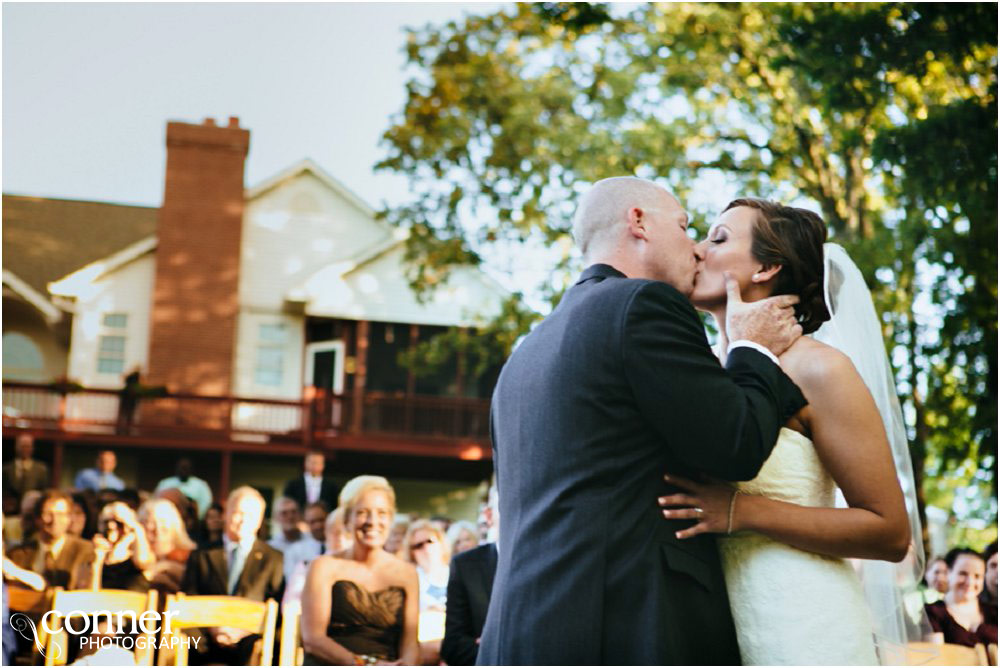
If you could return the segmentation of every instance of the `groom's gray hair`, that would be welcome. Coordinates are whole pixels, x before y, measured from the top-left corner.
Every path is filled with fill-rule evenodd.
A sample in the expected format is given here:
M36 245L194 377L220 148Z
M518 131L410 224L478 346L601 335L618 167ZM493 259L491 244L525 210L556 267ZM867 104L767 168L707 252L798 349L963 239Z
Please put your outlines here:
M606 249L618 239L620 232L619 226L624 224L627 219L627 213L630 208L636 206L646 209L656 208L661 202L662 195L669 194L664 188L651 181L633 176L610 177L598 181L582 197L575 213L573 223L573 237L585 258Z

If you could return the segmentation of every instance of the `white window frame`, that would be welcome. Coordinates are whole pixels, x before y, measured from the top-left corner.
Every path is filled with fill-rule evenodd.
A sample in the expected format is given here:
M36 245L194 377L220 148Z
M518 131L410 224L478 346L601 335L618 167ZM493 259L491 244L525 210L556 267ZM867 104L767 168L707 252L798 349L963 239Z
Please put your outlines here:
M336 351L333 380L333 394L343 394L344 386L345 345L343 340L328 340L306 344L305 349L305 358L303 382L303 387L311 387L314 370L314 356L318 353L332 351Z
M97 341L96 359L95 370L98 375L108 377L121 377L125 372L128 366L128 312L114 311L102 314L101 319L101 326ZM117 371L105 371L101 369L101 364L104 359L113 361L119 359L116 355L107 355L101 346L104 340L111 337L120 338L122 342L122 348L120 352L121 370ZM122 326L109 325L107 321L110 316L120 316L125 320Z
M285 321L279 322L257 322L257 342L256 346L253 373L253 381L255 386L275 389L283 387L286 379L287 355L287 348L291 328ZM280 364L277 383L261 383L258 375L261 369L261 351L267 351L279 354ZM262 332L265 327L279 327L285 332L281 342L268 340L262 336Z

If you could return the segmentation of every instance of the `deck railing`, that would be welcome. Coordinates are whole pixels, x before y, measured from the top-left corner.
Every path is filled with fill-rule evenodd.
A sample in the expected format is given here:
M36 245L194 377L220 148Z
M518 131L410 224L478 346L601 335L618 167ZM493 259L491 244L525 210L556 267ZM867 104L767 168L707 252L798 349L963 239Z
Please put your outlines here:
M2 394L4 426L74 432L89 432L137 436L192 437L218 436L231 440L261 440L311 443L349 434L456 440L484 440L488 438L489 401L481 399L397 395L371 392L360 395L334 394L309 388L305 399L299 401L228 396L212 396L172 393L161 396L136 397L132 411L127 400L123 405L121 391L116 390L5 381Z

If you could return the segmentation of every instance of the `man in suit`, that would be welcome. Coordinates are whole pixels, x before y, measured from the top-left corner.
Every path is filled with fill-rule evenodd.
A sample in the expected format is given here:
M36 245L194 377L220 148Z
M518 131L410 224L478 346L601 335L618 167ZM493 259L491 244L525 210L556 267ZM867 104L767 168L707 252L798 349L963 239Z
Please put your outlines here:
M698 260L693 239L687 235L688 216L674 197L652 182L626 177L599 181L582 200L574 220L574 235L589 266L552 313L519 344L502 371L492 399L491 425L502 521L497 572L477 662L481 664L739 664L740 656L714 537L707 533L680 542L674 533L691 522L663 520L656 498L675 490L662 479L665 472L702 473L729 480L751 480L767 458L786 419L806 403L800 392L781 371L776 356L802 334L790 307L797 299L786 295L751 304L734 301L728 306L729 355L724 369L709 349L702 323L687 299L694 286Z
M320 501L324 502L328 509L335 509L338 505L338 497L339 489L333 479L323 475L325 467L325 457L323 453L318 451L311 451L304 457L304 474L289 481L284 488L283 495L296 501L301 509L313 503Z
M94 562L94 551L92 542L68 534L72 499L65 493L54 489L46 491L35 507L35 522L37 529L37 536L10 550L9 557L16 565L43 575L48 586L60 586L66 589L74 589L90 587L92 574L89 567Z
M497 564L497 543L489 542L452 557L447 593L447 605L445 634L441 646L441 659L448 665L475 665L482 633L489 605ZM494 535L498 527L495 486L491 486L488 503L486 507L490 533Z
M28 490L44 490L49 484L50 476L48 466L44 463L33 458L34 439L31 435L22 433L17 436L15 443L15 459L3 466L3 485L5 494L13 493L18 502Z
M182 588L188 595L230 595L262 601L272 598L279 602L282 598L283 576L283 555L255 537L263 520L266 503L261 494L251 487L245 486L236 489L230 494L226 505L224 535L221 543L192 552L188 560ZM231 665L244 665L249 659L258 636L246 634L238 629L222 628L202 629L196 652L192 652L192 660L204 663L221 663Z

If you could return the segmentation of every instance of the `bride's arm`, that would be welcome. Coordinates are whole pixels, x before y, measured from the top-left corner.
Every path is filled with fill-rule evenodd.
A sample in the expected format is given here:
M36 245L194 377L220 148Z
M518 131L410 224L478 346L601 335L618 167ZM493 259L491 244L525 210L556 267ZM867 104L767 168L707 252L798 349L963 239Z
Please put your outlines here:
M732 504L732 531L751 530L800 549L833 556L900 561L906 555L910 533L905 506L881 418L867 389L848 358L837 351L826 349L813 356L799 374L790 374L809 399L811 414L809 424L818 455L842 491L850 508L825 508L805 507L760 496L739 494ZM704 510L700 515L690 508L663 511L671 519L685 518L702 519L697 525L677 533L682 538L708 531L725 533L728 524L734 488L721 484L701 484L670 477L670 482L692 493L661 497L662 506L691 506Z

